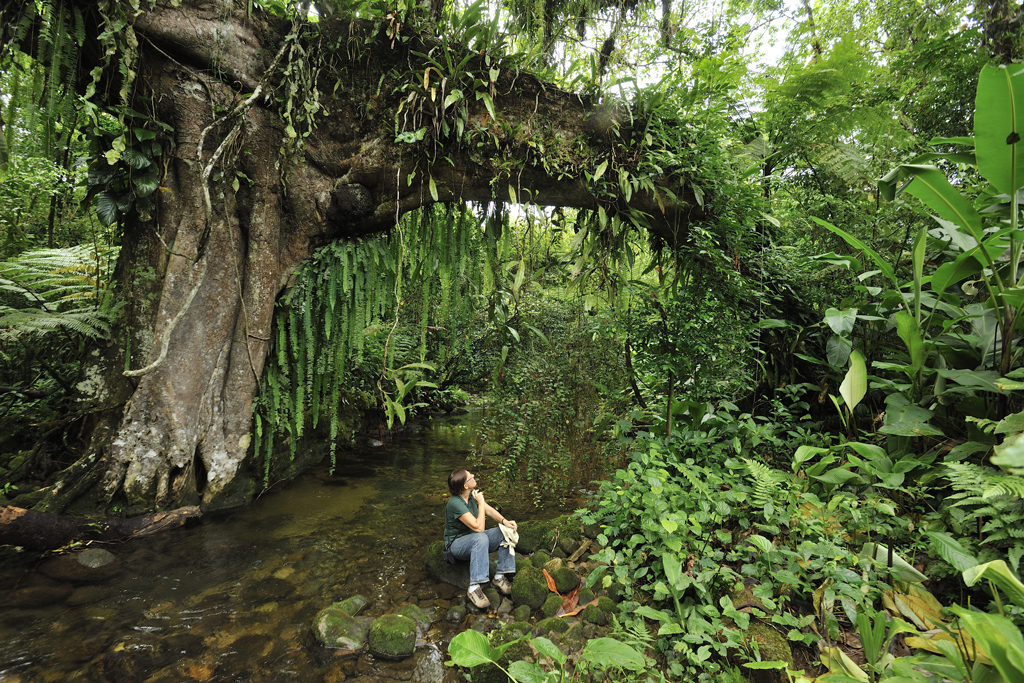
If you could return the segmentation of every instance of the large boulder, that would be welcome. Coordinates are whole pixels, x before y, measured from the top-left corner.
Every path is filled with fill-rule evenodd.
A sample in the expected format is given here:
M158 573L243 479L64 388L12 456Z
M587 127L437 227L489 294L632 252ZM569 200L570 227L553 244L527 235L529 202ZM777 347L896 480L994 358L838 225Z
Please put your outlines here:
M528 554L541 550L550 551L553 534L553 528L551 523L547 521L531 520L525 520L518 523L519 542L516 547L517 551Z
M367 642L370 652L375 656L386 659L403 659L412 655L415 651L417 636L417 625L413 620L400 614L393 613L386 615L375 620L370 628Z
M64 554L48 559L39 566L39 571L45 575L63 582L84 583L97 583L112 577L120 571L120 565L115 555L106 550L95 548L90 548L76 554Z
M450 584L462 589L469 589L469 563L462 560L451 565L443 559L442 555L444 547L443 541L436 541L428 547L425 565L429 574L441 582Z
M513 582L511 596L514 602L521 605L529 605L532 610L540 610L550 593L543 572L528 565L522 565L519 569Z

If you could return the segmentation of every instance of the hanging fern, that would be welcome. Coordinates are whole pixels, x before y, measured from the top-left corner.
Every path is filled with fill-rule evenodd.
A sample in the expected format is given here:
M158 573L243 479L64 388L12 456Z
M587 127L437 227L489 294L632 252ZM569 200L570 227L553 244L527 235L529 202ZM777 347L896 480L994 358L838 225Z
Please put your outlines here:
M274 322L275 330L259 397L254 404L257 452L262 454L265 483L269 483L276 437L288 436L290 458L294 458L297 441L304 433L307 423L315 429L323 418L329 422L331 464L335 463L337 440L343 437L339 414L354 396L353 365L363 364L369 332L385 329L386 319L394 320L396 303L417 312L417 335L399 334L390 340L384 361L388 368L399 362L423 361L427 353L427 331L437 312L431 310L431 302L443 282L445 313L468 309L478 285L471 277L453 278L453 272L476 273L466 264L481 261L485 243L473 232L478 224L468 219L465 207L453 209L437 206L405 216L401 226L406 243L415 247L401 251L397 235L354 242L335 242L317 251L297 272L292 288L280 301ZM402 287L402 281L419 285Z

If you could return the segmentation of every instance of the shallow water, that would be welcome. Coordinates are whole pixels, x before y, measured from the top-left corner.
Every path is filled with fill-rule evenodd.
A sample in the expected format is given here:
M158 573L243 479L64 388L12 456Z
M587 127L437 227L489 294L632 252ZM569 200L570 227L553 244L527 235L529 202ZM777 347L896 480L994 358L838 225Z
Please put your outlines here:
M0 682L32 681L394 681L438 682L455 677L443 668L445 646L458 627L443 620L449 606L465 601L461 593L428 577L423 568L426 546L442 537L446 476L473 451L477 419L468 417L427 422L419 432L406 431L384 446L341 452L336 473L328 476L326 466L315 468L278 491L266 493L252 505L189 527L119 545L103 546L118 556L119 574L99 584L78 585L62 603L32 610L0 605ZM318 610L358 592L370 599L366 614L376 616L407 602L434 611L434 624L414 657L399 663L380 661L367 654L342 659L318 644L311 634L311 623ZM60 583L37 572L38 558L0 547L0 596L9 589L60 588Z

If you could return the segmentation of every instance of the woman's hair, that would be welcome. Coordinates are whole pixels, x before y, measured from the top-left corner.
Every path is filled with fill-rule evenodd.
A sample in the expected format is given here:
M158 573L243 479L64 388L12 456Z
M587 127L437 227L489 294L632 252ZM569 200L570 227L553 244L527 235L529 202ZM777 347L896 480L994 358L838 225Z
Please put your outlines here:
M453 496L461 495L462 492L469 473L466 469L456 469L448 476L448 487L451 494Z

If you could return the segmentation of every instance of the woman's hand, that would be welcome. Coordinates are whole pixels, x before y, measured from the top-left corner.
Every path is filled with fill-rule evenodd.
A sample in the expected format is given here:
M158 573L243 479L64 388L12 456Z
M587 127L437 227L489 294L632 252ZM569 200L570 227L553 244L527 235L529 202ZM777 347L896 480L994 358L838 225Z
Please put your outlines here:
M514 520L504 519L503 524L508 527L517 532L518 528L517 524Z
M471 494L474 498L476 498L479 504L486 504L486 502L483 493L478 489L472 489Z

